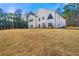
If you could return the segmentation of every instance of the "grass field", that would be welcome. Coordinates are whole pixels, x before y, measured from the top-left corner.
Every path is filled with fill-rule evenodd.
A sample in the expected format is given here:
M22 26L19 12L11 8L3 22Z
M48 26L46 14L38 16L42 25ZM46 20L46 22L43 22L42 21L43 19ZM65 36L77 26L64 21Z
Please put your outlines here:
M15 30L13 29L11 30L0 30L0 55L7 55L11 56L15 55L14 56L18 55L21 56L19 55L25 56L36 55L40 56L41 55L51 55L49 56L55 55L59 55L57 56L62 55L79 55L79 30L75 30L61 29L15 29Z

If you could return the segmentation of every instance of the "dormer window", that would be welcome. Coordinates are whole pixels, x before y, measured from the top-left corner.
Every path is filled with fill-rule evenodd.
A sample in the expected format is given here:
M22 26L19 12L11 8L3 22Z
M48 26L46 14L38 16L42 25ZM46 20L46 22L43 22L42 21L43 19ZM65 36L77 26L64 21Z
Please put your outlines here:
M50 13L47 19L53 19L53 17Z

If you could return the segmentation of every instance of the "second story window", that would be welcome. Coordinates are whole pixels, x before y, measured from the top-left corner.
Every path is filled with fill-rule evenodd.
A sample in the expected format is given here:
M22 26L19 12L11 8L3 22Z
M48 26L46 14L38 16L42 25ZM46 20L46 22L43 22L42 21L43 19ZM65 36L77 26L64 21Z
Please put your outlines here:
M40 22L40 17L39 20Z
M29 22L32 22L33 20L34 19L30 19Z
M44 17L41 18L44 20Z

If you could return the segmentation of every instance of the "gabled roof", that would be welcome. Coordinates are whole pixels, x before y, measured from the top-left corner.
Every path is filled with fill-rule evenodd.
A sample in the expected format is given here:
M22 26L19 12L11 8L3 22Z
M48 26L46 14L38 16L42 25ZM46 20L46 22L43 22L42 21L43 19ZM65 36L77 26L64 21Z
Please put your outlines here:
M64 17L57 12L55 10L55 14L56 13L60 16L65 19Z
M37 17L35 13L34 12L30 12L27 14L27 18L31 15L35 16L36 17Z
M47 19L53 19L53 16L50 14L52 13L49 14Z

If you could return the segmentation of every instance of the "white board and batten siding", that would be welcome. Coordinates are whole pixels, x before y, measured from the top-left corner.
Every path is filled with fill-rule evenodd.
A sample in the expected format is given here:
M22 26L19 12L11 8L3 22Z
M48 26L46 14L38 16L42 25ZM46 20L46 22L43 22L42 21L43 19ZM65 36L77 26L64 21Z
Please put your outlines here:
M66 25L66 20L61 16L54 11L45 9L40 9L34 14L36 15L29 15L28 20L28 28L49 28L47 27L52 26L54 28L58 28L67 26Z

